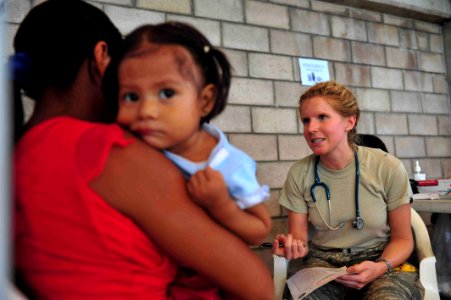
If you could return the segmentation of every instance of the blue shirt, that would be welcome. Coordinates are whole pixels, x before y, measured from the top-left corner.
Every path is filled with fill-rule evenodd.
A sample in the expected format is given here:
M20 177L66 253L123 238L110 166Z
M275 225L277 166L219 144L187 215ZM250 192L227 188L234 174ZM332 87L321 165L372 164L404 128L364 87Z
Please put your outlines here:
M209 124L204 124L202 129L218 139L218 143L211 153L207 161L197 163L188 160L183 157L166 150L164 150L165 155L179 167L183 171L185 178L189 179L194 174L198 171L204 169L208 166L220 172L223 176L230 195L234 198L237 204L241 209L245 209L251 207L264 201L269 197L269 187L266 185L260 185L257 180L256 175L256 163L252 158L241 150L230 144L222 131L216 126Z

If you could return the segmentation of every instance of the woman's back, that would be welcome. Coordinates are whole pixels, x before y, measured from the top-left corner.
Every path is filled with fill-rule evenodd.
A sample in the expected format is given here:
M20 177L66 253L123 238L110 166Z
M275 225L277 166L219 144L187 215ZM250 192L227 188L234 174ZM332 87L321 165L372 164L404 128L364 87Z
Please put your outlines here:
M123 131L115 125L103 125L85 122L65 117L59 117L40 124L27 132L18 144L15 153L15 186L16 200L14 213L15 223L15 252L16 266L26 282L32 283L31 292L39 298L72 299L139 299L143 298L166 299L166 288L175 275L175 264L157 248L135 223L112 207L88 187L88 183L102 171L111 147L115 145L124 147L129 143L124 137Z

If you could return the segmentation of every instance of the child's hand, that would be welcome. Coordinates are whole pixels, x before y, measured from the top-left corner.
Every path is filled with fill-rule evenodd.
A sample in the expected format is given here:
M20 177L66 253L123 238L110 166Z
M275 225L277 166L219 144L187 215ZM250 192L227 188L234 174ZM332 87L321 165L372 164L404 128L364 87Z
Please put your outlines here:
M224 205L231 201L229 197L228 191L225 182L221 173L208 167L206 169L198 171L192 176L188 182L188 190L192 197L195 202L205 208L210 209L219 207Z

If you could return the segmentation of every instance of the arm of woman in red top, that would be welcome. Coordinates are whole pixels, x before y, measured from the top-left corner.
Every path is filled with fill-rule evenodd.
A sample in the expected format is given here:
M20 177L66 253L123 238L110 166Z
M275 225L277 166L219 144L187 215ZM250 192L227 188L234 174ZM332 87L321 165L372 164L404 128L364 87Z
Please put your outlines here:
M135 141L125 148L115 147L111 150L104 170L91 184L92 188L114 207L132 219L147 233L149 237L178 262L203 274L209 278L225 291L240 299L273 299L274 290L272 280L268 269L263 263L249 248L245 243L212 220L207 213L192 201L187 194L185 181L178 169L160 153L139 141Z

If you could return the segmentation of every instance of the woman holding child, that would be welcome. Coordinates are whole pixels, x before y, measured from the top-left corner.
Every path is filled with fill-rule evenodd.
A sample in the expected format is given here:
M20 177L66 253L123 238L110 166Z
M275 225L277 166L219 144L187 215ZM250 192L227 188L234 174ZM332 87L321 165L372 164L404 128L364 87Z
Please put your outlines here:
M101 83L106 69L121 47L121 35L104 13L95 7L81 0L48 0L34 7L22 22L14 39L15 54L11 59L11 65L18 126L22 124L20 106L22 92L36 101L36 107L29 121L18 129L14 157L14 264L17 277L30 298L45 299L174 299L171 289L179 265L193 269L206 277L232 298L245 299L272 299L273 287L268 270L243 241L218 224L201 208L190 199L186 189L186 183L180 171L156 149L148 146L113 123L117 110L117 102L107 103L103 96Z

